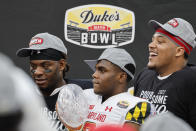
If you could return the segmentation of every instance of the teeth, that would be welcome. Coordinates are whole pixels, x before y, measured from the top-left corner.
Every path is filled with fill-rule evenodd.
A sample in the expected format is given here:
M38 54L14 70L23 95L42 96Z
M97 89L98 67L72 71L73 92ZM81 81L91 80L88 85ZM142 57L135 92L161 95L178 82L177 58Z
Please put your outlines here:
M150 52L150 56L157 56L159 54L152 52Z

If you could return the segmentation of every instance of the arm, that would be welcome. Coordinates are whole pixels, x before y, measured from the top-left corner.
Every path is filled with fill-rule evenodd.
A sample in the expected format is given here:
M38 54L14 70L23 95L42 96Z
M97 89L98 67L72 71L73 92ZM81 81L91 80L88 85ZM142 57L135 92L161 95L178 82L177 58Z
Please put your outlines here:
M128 126L128 127L130 126L134 128L135 129L137 130L135 131L139 131L140 125L144 123L144 119L145 119L150 116L153 112L154 110L151 104L147 102L138 102L134 107L130 109L126 115L124 126Z

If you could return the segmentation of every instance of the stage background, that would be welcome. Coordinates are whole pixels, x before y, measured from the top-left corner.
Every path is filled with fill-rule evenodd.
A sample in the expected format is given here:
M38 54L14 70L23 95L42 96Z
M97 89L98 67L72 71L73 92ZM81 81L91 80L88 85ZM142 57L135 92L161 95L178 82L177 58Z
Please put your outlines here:
M79 6L93 4L103 4L112 5L127 9L133 11L135 14L135 38L133 43L119 47L126 49L130 53L131 53L135 60L137 65L136 73L138 73L142 68L146 66L148 59L148 44L151 40L153 30L146 25L150 19L154 19L159 21L163 23L174 17L180 17L185 19L191 23L196 32L196 0L21 0L13 1L15 0L7 1L4 0L0 2L0 36L1 40L0 47L0 52L1 52L7 55L13 60L15 64L23 69L27 72L29 72L29 62L28 58L18 58L15 54L18 49L23 47L27 47L31 37L38 33L43 32L48 32L55 35L59 37L63 40L65 44L68 49L68 61L71 66L71 70L67 75L67 77L74 78L91 78L91 74L93 73L87 65L82 61L85 59L93 59L97 58L104 49L95 49L82 47L71 43L67 42L64 37L64 26L65 10ZM190 63L196 64L196 51L195 48L189 58Z

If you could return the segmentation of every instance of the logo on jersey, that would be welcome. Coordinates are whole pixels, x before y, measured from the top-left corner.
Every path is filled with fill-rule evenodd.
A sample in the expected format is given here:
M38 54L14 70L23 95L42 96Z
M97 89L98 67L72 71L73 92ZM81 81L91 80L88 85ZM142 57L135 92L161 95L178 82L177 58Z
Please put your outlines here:
M32 38L29 44L29 46L35 45L38 44L42 44L43 43L43 39L38 37L34 37L36 38Z
M96 105L89 105L89 110L92 110L95 106Z
M169 21L168 24L174 27L174 28L178 26L179 24L177 20L175 19L173 19Z
M151 112L151 107L149 103L145 102L141 102L137 104L134 108L130 109L128 113L127 114L125 119L131 121L141 124L143 123L145 118L149 116Z
M125 109L129 106L129 102L127 101L119 101L117 104L117 106L121 107L119 108L124 108Z
M89 119L95 120L100 122L104 122L107 116L107 115L100 113L93 112L89 112L88 116L86 117Z
M133 42L134 38L135 30L135 17L133 12L129 10L115 6L100 4L93 4L91 5L86 5L77 7L70 9L67 10L65 16L65 39L70 42L77 45L85 47L94 48L105 48L122 46Z
M111 112L113 107L106 106L105 111L107 111Z

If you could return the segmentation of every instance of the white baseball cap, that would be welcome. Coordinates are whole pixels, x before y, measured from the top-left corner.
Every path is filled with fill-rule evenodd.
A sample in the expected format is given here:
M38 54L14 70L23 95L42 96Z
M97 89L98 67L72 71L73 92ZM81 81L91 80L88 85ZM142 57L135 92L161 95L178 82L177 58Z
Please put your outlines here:
M134 77L134 73L130 71L125 67L128 64L132 64L136 69L136 65L134 60L130 54L124 49L116 48L108 48L104 50L100 57L96 60L84 60L90 67L94 72L95 70L95 66L99 60L103 60L104 59L109 61L116 65L126 72L129 76L131 76L132 80Z
M152 26L155 30L161 27L161 28L170 33L181 38L182 39L186 42L193 48L196 46L196 35L192 26L189 22L181 18L174 18L170 20L164 24L162 24L154 20L150 20L149 23L149 25Z
M32 38L29 44L29 48L23 48L19 49L16 53L17 56L22 57L26 57L30 56L30 55L33 49L34 50L41 50L51 48L56 50L62 52L62 53L67 55L67 49L64 44L62 40L56 36L53 35L48 33L40 33L38 34L33 37Z

